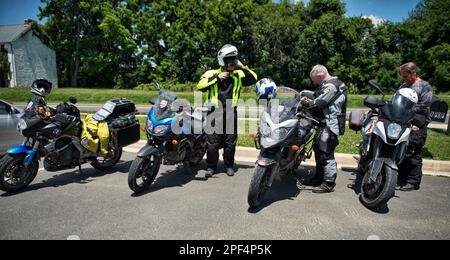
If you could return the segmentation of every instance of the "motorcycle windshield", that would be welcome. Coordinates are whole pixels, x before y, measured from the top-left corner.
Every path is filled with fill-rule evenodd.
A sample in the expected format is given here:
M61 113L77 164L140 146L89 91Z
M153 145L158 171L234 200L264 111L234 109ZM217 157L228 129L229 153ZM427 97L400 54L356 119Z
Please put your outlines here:
M160 120L171 117L176 113L172 110L172 105L177 99L177 97L175 93L171 91L167 90L161 90L159 93L158 98L154 106L155 119Z
M26 107L24 110L24 112L22 118L31 118L37 115L38 113L38 108L41 102L37 96L35 96L31 98Z
M405 124L411 120L414 116L414 111L415 103L411 101L402 95L396 94L392 99L390 103L387 104L387 106L383 107L383 114L390 120L396 122Z
M297 91L290 88L284 87L279 87L277 90L278 93L275 99L271 99L269 107L269 113L272 119L276 123L280 123L293 118L296 116L297 110L299 103L300 102L296 99Z

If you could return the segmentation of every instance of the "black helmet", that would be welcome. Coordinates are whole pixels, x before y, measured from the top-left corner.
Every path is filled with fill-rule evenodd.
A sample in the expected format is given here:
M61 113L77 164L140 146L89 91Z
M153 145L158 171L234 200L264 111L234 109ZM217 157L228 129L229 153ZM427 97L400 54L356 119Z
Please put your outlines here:
M45 97L51 93L52 87L52 83L45 79L37 79L39 80L35 80L31 86L32 93L39 96L44 97Z

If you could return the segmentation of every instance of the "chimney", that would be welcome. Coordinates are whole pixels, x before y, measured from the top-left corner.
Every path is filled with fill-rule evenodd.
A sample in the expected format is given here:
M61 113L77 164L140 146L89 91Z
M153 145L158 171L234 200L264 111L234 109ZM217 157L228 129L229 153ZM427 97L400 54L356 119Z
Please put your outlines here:
M24 26L32 25L34 22L34 20L28 18L24 20Z

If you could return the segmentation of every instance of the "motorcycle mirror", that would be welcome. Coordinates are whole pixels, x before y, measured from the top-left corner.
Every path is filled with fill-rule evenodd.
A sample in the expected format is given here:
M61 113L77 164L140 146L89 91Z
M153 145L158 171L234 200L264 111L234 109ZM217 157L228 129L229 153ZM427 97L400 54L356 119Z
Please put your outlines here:
M384 93L381 89L381 88L376 80L370 80L369 83L369 85L375 89L382 94L384 100L385 93L384 95Z
M77 98L72 96L72 97L69 98L69 102L73 104L76 104L77 102Z
M155 87L157 90L161 90L161 84L160 86L159 82L155 81L154 83Z

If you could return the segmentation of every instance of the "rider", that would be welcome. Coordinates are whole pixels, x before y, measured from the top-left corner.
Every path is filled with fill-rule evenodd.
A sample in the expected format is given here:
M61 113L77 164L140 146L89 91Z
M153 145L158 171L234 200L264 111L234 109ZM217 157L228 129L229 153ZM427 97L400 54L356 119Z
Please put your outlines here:
M313 101L306 97L302 98L302 105L310 106L318 100L323 100L327 102L328 106L323 112L326 119L326 126L319 128L315 137L314 148L316 164L316 174L310 184L317 187L312 191L315 193L326 193L333 192L337 175L337 165L334 154L336 148L339 144L338 135L343 135L345 130L345 119L346 113L347 91L344 83L337 78L330 75L326 67L322 65L315 65L310 74L311 79L315 85L320 86L315 93L315 100Z
M420 187L422 176L422 167L423 163L422 158L422 149L425 144L427 136L427 124L421 128L414 126L410 135L410 140L405 160L399 166L399 184L401 187L401 191L407 191L418 190ZM416 64L410 62L400 66L400 73L404 83L400 87L400 89L412 89L417 93L418 99L418 103L415 108L415 113L423 115L427 118L428 122L431 122L430 115L430 110L431 102L433 97L432 88L430 84L419 77L419 69Z
M221 107L223 115L222 119L215 119L214 125L222 125L223 129L227 129L227 124L234 124L233 133L215 133L208 135L207 170L205 176L207 178L212 177L216 170L219 158L219 148L224 147L224 162L227 175L232 176L235 174L234 167L237 138L237 107L242 86L249 86L255 84L258 76L238 59L238 50L234 45L227 44L221 48L218 54L218 62L221 67L216 70L210 70L203 74L200 81L197 86L198 90L208 93L207 98L213 107L212 110L218 112ZM232 101L229 102L234 113L227 116L227 101ZM218 106L221 101L222 106Z

